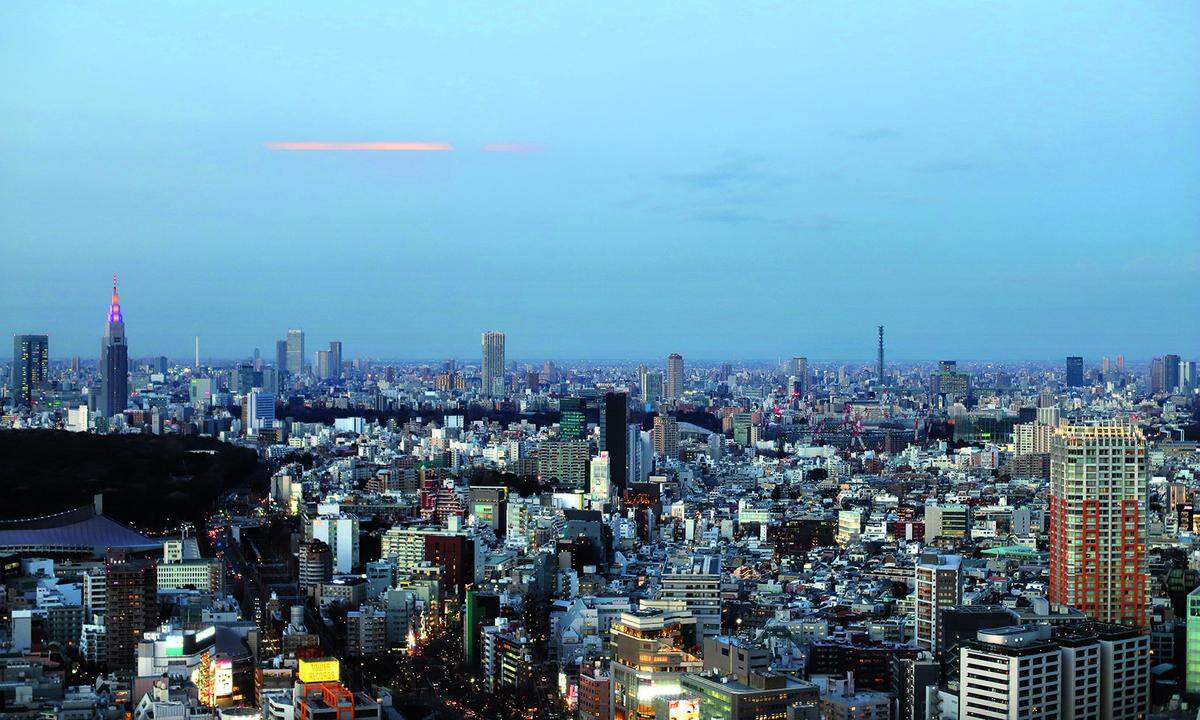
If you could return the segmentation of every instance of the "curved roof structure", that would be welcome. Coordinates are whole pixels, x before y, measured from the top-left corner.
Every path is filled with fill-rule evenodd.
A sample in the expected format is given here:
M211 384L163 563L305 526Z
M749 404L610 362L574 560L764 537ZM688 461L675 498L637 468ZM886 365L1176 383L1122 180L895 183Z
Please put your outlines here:
M150 549L157 547L159 543L103 515L92 506L85 506L57 514L34 518L7 520L0 520L0 553L27 553L68 554L89 553L102 555L110 548L133 550Z

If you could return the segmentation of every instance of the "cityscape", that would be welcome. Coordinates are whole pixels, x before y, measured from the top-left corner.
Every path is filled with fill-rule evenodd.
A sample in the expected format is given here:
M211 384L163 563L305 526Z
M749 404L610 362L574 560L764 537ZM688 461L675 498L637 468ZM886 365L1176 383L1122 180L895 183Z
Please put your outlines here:
M445 7L420 3L186 8L122 2L107 10L18 2L0 11L14 38L0 65L17 98L0 101L0 228L12 272L0 310L13 350L0 367L0 717L65 720L1188 720L1200 717L1200 205L1200 13L1193 4L997 6L921 2L852 6Z

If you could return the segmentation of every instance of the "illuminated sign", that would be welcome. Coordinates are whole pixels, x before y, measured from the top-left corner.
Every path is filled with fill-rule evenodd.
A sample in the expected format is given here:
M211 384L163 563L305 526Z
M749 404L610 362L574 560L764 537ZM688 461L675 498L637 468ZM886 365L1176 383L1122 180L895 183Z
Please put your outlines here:
M215 662L214 685L214 693L216 697L225 697L233 694L233 668L232 661L228 659L220 659Z
M668 704L668 720L700 720L700 702L698 698L671 700Z
M299 663L298 676L300 681L304 683L337 682L340 676L339 672L340 668L338 660L334 658L326 658L317 660L309 660L301 659Z
M170 635L164 641L167 657L177 657L183 655L183 635Z

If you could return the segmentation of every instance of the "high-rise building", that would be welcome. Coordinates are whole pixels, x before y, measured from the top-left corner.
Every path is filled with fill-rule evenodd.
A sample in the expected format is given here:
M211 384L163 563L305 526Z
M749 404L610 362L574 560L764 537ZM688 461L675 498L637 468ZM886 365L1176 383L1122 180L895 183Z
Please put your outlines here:
M328 350L319 350L317 353L317 377L323 380L333 379L334 377L332 352Z
M665 392L666 398L669 402L677 402L682 396L684 388L684 364L683 357L677 353L671 353L667 359L667 371Z
M482 383L481 392L485 397L500 398L505 397L505 333L490 331L482 334L481 342L482 354L481 369Z
M1066 359L1066 383L1067 387L1082 387L1084 384L1084 377L1083 358L1079 356L1068 356Z
M810 388L810 381L808 363L807 357L798 356L792 358L789 364L789 376L792 386L789 390L796 395L804 395Z
M281 375L286 373L288 368L287 357L287 353L288 347L287 340L279 340L275 342L276 358L276 369Z
M628 421L627 394L620 392L608 392L603 399L599 418L600 428L599 450L608 452L610 463L610 478L612 497L617 498L623 496L628 480L628 456L629 450L627 425Z
M289 374L295 377L303 375L305 352L305 335L303 329L288 329L286 343L286 368Z
M559 435L562 440L574 440L583 439L586 433L587 424L585 410L585 402L582 398L564 397L559 400L560 419L559 424Z
M121 551L110 551L105 562L105 590L106 598L105 621L106 665L110 671L128 671L134 667L136 649L145 631L156 627L159 619L158 612L156 564L152 560L130 558Z
M1050 601L1070 606L1102 622L1136 626L1146 625L1147 585L1147 512L1146 440L1141 430L1132 424L1108 423L1087 425L1059 425L1051 443L1051 476L1049 506L1050 546Z
M275 420L275 394L256 388L247 393L244 406L244 422L246 434L252 436L258 436L260 430L273 427Z
M47 382L49 377L48 367L49 363L48 335L14 335L12 381L13 399L17 405L33 406L36 389Z
M694 624L696 620L686 611L643 610L622 612L618 620L612 623L610 634L613 657L610 669L612 674L611 701L614 716L634 720L655 717L654 698L679 692L682 675L690 671L697 672L703 667L703 661L685 650L684 626Z
M342 341L330 341L329 345L331 370L330 379L338 379L341 377L343 360L342 351Z
M884 326L880 325L878 328L878 347L877 370L877 378L881 384L885 381L884 347Z
M120 307L115 275L114 277L113 290L102 342L99 367L101 383L100 393L97 399L96 407L99 415L106 418L124 411L128 405L128 353L123 316Z
M915 616L916 620L915 635L917 646L939 656L944 649L941 613L946 608L961 604L962 596L961 557L956 555L944 555L927 554L921 556L915 566Z
M663 374L658 371L651 371L643 365L639 367L639 386L641 393L642 402L648 405L659 401L663 398L664 386L664 381Z
M657 455L670 458L678 458L679 452L679 426L675 417L668 415L657 415L654 420L652 435L654 451Z
M1150 388L1152 392L1173 392L1180 386L1180 355L1169 354L1164 356L1152 358L1150 372Z

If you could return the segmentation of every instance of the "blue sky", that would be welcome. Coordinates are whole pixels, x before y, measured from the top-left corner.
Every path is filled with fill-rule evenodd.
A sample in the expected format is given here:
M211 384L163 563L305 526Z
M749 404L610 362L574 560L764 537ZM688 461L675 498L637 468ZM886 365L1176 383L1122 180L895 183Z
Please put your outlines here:
M892 357L1001 359L1197 354L1200 321L1200 11L1194 3L443 3L4 3L0 8L0 240L7 269L0 324L8 332L49 332L54 356L96 353L113 271L119 273L132 355L188 356L197 333L208 356L241 357L301 325L312 347L341 338L347 357L474 357L483 329L505 330L512 358L661 357L672 351L704 358L872 358L875 324L886 324ZM295 152L269 149L270 142L447 142L446 152ZM484 152L489 144L535 145L534 152Z

